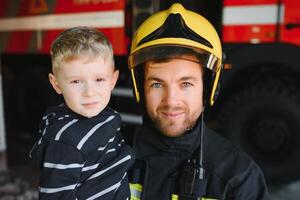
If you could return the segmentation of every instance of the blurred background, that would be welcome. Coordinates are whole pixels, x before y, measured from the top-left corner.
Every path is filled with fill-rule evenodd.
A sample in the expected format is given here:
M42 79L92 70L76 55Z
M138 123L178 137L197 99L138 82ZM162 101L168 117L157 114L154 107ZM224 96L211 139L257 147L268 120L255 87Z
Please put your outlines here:
M38 135L39 122L47 106L60 103L62 99L54 93L48 81L48 74L51 70L49 51L50 46L55 37L63 30L75 26L89 26L99 28L113 43L117 68L121 71L110 105L121 113L123 122L123 134L129 141L135 128L142 124L141 110L137 107L133 98L130 75L127 66L127 57L132 35L139 25L154 12L168 8L173 2L180 2L187 8L203 15L215 26L222 40L224 55L224 71L221 76L218 100L213 108L206 108L206 121L209 126L232 141L251 156L263 170L273 199L277 200L300 199L296 196L300 191L300 61L300 0L185 0L179 1L163 0L57 0L0 0L0 65L1 69L0 84L0 199L37 199L38 169L29 158L29 152Z

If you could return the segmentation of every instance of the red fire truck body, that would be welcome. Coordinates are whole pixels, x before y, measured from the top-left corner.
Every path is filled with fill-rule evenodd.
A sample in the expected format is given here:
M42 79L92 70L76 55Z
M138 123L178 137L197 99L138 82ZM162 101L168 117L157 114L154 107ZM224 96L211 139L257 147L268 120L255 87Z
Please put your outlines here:
M279 0L225 0L223 10L223 33L222 38L223 43L239 43L237 42L246 43L269 43L280 42L300 45L300 39L299 37L300 29L293 28L293 25L299 25L300 18L299 11L300 6L299 1L293 0L277 1Z
M255 159L262 168L270 181L291 181L300 177L299 166L300 168L300 132L300 65L298 59L300 55L300 0L258 0L188 1L180 1L188 8L202 14L214 23L221 36L224 52L224 71L222 75L220 92L215 107L207 109L207 118L212 126L247 152ZM168 7L173 1L143 0L58 0L54 1L46 0L26 0L15 2L7 0L3 0L0 9L0 47L6 124L19 122L26 128L37 124L45 108L53 99L54 94L47 80L47 73L52 69L49 57L49 48L55 37L64 29L75 26L87 26L99 28L111 40L116 56L117 66L122 72L112 100L112 105L122 113L123 120L130 124L141 124L141 118L134 102L130 87L131 81L128 73L126 61L131 35L141 21L154 12Z
M126 55L127 53L128 40L125 33L125 0L105 0L101 1L67 0L61 1L29 0L20 1L19 3L11 2L13 1L3 0L0 12L0 30L2 35L1 38L1 52L10 53L41 53L48 54L51 43L62 30L76 26L88 26L98 28L109 38L113 45L115 54L118 55ZM15 16L9 16L13 9Z

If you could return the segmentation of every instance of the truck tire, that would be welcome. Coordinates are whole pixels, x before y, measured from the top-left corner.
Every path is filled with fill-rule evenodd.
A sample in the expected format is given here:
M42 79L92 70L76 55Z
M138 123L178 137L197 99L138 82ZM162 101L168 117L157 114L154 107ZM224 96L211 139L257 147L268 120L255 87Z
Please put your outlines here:
M262 82L254 84L233 96L228 102L224 104L217 118L217 130L251 156L258 164L262 169L268 182L273 183L283 183L292 181L300 178L300 125L300 102L299 89L290 85L285 84L279 81L273 81L266 83Z

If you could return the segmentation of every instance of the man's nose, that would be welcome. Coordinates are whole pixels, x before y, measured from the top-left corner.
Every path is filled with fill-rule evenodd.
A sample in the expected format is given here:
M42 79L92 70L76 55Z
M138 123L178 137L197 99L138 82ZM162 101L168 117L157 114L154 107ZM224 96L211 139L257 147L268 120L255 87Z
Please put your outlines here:
M177 103L178 98L180 94L179 93L179 92L176 87L172 86L168 86L170 87L167 87L165 92L164 99L167 104L171 106L174 105L178 104Z

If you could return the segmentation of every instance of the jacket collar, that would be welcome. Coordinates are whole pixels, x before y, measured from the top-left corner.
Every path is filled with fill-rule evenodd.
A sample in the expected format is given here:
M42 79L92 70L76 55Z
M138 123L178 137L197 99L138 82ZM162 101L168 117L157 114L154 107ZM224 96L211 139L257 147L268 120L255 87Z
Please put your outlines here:
M148 116L144 116L143 121L143 126L139 129L135 135L134 143L134 147L137 153L137 156L141 158L150 156L157 153L161 152L168 153L176 153L180 152L189 154L193 154L199 146L200 142L200 138L201 120L198 119L194 127L181 136L177 137L168 137L162 134L155 126Z

